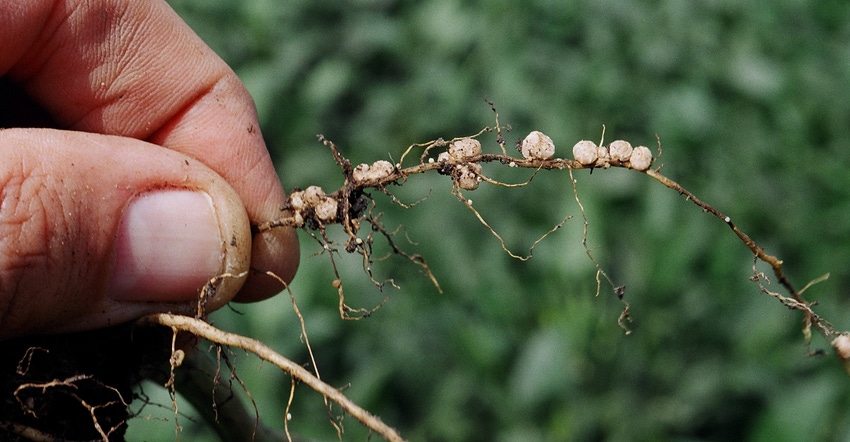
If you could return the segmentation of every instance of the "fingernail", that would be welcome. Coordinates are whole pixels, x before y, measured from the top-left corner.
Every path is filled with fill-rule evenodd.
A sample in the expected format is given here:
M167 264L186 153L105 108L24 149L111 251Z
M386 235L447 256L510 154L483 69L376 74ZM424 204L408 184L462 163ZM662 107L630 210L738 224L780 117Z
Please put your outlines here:
M125 209L118 231L115 246L115 265L108 288L110 297L116 301L182 302L196 299L200 288L212 277L223 271L225 254L218 217L208 194L201 192L178 190L166 190L137 195Z

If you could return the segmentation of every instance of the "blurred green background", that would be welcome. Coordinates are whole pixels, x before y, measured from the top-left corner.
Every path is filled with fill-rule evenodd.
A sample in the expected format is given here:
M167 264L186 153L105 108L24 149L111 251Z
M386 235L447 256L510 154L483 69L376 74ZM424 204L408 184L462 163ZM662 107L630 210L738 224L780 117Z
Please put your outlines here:
M472 134L495 121L484 97L494 100L510 143L535 129L551 135L563 157L578 139L599 140L604 123L607 140L625 139L655 148L655 135L662 137L664 173L727 214L769 252L785 260L785 270L797 287L829 271L831 278L806 292L822 315L840 329L850 329L850 166L850 2L782 0L766 3L736 1L461 1L171 0L173 7L238 73L256 99L263 130L285 187L339 187L343 180L327 149L315 141L319 132L333 140L354 163L397 158L410 143ZM850 440L850 380L821 337L814 338L813 348L828 349L828 357L806 357L800 315L761 293L749 278L753 257L725 225L642 174L621 170L577 172L579 191L590 221L588 242L599 262L618 284L626 284L635 333L626 337L616 322L622 306L608 289L595 298L594 269L581 246L582 222L576 217L536 248L534 258L524 263L509 258L486 229L449 193L451 182L440 176L418 176L393 191L406 203L429 197L408 211L375 194L386 226L405 228L396 241L427 259L445 292L440 295L416 267L396 258L374 265L378 276L395 278L402 289L379 292L364 275L357 255L340 259L349 305L370 308L389 295L387 303L369 319L357 322L339 320L331 267L313 240L302 234L303 263L293 286L323 378L412 440L447 441L596 440ZM468 196L518 254L567 214L579 215L566 173L547 172L523 190L483 186ZM217 326L260 339L297 362L309 361L289 299L285 295L256 305L237 305L241 315L225 309L212 317ZM237 365L267 424L281 429L290 383L274 367L238 352ZM319 395L299 385L292 410L291 431L320 440L335 440ZM130 424L130 440L174 438L168 396L159 396L164 409L148 405ZM213 433L184 416L183 440L204 440ZM365 440L368 432L349 417L344 440ZM503 180L525 181L526 171L484 169ZM496 152L495 136L484 135L485 149ZM156 396L158 387L146 385L146 393Z

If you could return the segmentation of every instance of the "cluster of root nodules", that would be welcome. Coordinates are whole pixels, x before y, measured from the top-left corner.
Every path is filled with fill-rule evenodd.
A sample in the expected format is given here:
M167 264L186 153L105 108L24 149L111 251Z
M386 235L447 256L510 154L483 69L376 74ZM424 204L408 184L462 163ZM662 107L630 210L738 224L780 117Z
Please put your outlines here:
M320 244L322 253L329 256L335 276L333 285L338 291L340 316L345 319L358 319L371 315L380 305L369 309L353 308L346 304L342 282L335 259L342 252L361 254L364 272L379 289L389 285L396 287L393 280L377 280L372 271L374 261L373 246L376 237L386 241L392 253L402 256L418 266L440 291L439 284L422 256L405 252L393 239L395 231L384 228L370 191L378 191L389 196L393 202L407 208L389 190L391 186L403 185L411 176L432 171L452 179L452 192L498 240L506 254L521 260L529 259L536 244L563 225L572 216L567 216L531 245L527 254L520 255L508 250L502 237L491 228L464 193L475 190L483 183L506 187L527 186L540 170L586 169L620 167L646 172L653 162L652 152L644 146L633 147L628 141L617 140L606 146L589 141L579 141L572 149L573 158L559 158L552 138L536 130L515 142L516 153L509 154L502 132L511 130L499 125L497 113L495 127L486 127L474 135L446 140L442 138L408 147L397 162L382 160L369 164L353 165L333 142L319 134L318 140L328 147L344 178L344 185L330 193L317 186L294 189L281 209L283 217L258 225L259 231L282 227L302 228ZM497 181L484 174L482 167L483 163L500 163L506 167L533 169L532 176L523 182L509 183ZM478 138L487 133L496 133L495 153L485 153ZM344 241L332 241L328 235L328 226L340 225L345 233ZM604 274L597 264L598 273Z

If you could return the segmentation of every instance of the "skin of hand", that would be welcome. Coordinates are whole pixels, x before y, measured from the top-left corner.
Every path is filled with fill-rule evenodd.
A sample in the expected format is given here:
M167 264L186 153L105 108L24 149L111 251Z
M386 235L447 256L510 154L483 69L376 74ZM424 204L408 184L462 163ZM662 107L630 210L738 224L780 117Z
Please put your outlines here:
M280 217L285 195L261 135L253 101L233 71L199 39L163 0L50 1L33 0L0 4L0 128L0 193L0 340L18 336L94 329L131 320L148 313L166 311L188 313L196 311L199 289L212 277L227 272L238 274L251 268L272 272L289 282L294 275L300 255L294 229L278 229L252 236L250 225ZM207 303L208 312L232 300L242 302L262 300L282 291L280 283L261 273L249 270L245 278L227 278Z

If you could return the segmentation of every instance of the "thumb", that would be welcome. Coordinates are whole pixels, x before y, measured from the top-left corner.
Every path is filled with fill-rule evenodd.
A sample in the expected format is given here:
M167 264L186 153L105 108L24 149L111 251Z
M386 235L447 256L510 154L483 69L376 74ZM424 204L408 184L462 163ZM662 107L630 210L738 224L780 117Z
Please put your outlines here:
M251 249L249 220L239 196L222 178L198 161L174 151L129 138L47 129L0 129L0 327L0 339L26 334L71 331L97 328L128 321L147 313L167 311L189 313L197 310L199 289L211 278L226 272L237 274L248 269ZM224 278L205 305L208 312L227 303L240 288L245 278Z

